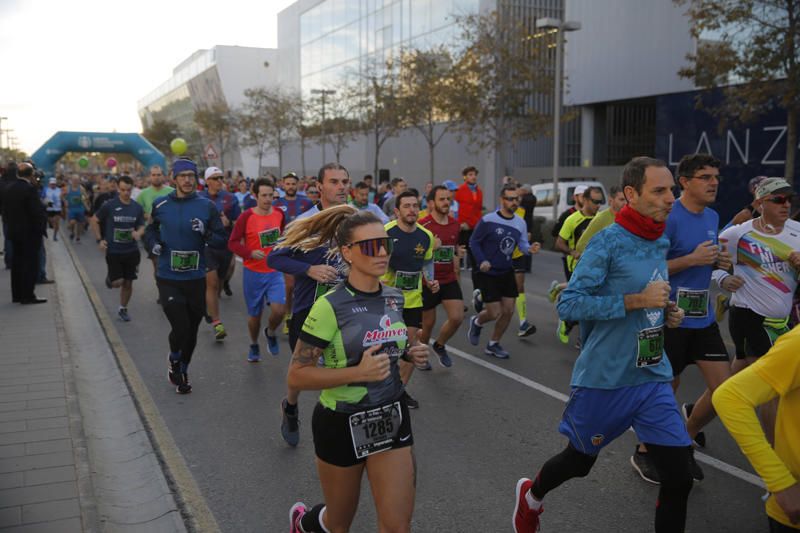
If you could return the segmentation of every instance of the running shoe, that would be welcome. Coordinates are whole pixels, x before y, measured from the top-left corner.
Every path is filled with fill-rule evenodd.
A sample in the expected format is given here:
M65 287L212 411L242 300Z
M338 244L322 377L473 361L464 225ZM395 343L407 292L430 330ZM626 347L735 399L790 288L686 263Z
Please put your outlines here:
M529 336L533 334L537 331L536 327L532 324L525 320L520 326L517 334L520 338Z
M304 533L300 526L300 521L305 514L308 510L305 504L301 502L297 502L290 508L290 533Z
M227 280L223 282L223 289L224 293L228 296L232 296L233 293L229 284L229 280Z
M176 393L181 394L189 394L192 390L192 386L189 381L188 374L184 372L179 372L177 375Z
M637 445L635 453L630 457L630 462L636 472L640 475L643 480L660 486L660 476L659 476L655 466L647 453L640 452Z
M277 336L270 336L268 333L268 328L264 328L264 334L267 340L269 352L274 356L277 356L279 353L279 346Z
M107 276L106 275L105 281L105 285L108 289L112 289L113 287L110 278Z
M218 322L217 324L213 326L214 333L216 341L221 341L228 335L222 322Z
M477 314L470 319L469 326L467 331L467 335L469 342L476 347L479 343L482 327L476 324L477 318Z
M483 304L481 292L479 289L474 289L472 296L472 304L474 309L476 313L480 313L483 308Z
M715 317L717 322L720 322L723 318L729 307L729 298L724 294L717 294L715 302Z
M286 398L283 398L281 405L282 416L281 431L282 436L286 443L293 447L297 446L299 442L299 406L295 406L294 414L289 414L287 410L288 406L288 402Z
M128 312L127 308L120 308L118 311L118 315L120 319L121 320L125 322L129 322L131 319L128 313Z
M560 341L564 344L569 344L569 331L567 325L565 321L559 321L557 328L557 336Z
M494 344L488 344L485 350L485 354L493 356L500 359L507 359L510 357L510 353L504 349L502 347L498 342Z
M548 293L548 298L551 303L555 303L558 298L558 296L562 290L561 285L557 280L553 280L550 285Z
M208 324L212 324L213 322L213 320L211 316L207 314L204 317L206 323Z
M260 361L260 350L258 344L251 344L247 358L248 362L254 363Z
M169 353L168 355L168 379L170 383L174 386L178 386L178 376L180 373L180 360L173 360Z
M452 360L447 351L445 346L434 342L432 347L434 351L438 357L440 363L443 367L450 368L452 365Z
M410 395L405 390L403 393L408 409L418 409L419 407L419 402Z
M515 493L515 504L514 513L512 519L513 529L515 533L536 533L540 527L540 516L543 511L542 506L537 510L531 508L528 503L526 496L533 484L532 480L525 478L520 478L517 483Z
M691 473L692 477L695 482L700 482L704 479L704 475L703 471L699 465L696 461L694 455L694 449L691 449L689 459L689 472Z
M688 420L691 415L694 405L693 403L682 403L682 413L685 421L688 422ZM705 448L706 444L706 437L703 431L699 431L693 440L696 445L701 448Z
M283 333L288 335L290 327L291 317L292 316L287 316L287 317L284 322L283 329Z

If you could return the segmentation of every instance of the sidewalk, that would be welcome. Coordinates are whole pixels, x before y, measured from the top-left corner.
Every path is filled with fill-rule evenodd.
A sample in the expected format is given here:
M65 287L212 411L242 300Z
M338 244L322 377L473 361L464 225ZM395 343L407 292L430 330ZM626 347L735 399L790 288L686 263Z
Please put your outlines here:
M95 515L90 496L91 490L85 458L82 426L76 398L59 310L56 285L37 285L37 296L49 298L46 304L24 306L11 303L10 284L10 271L3 269L0 273L0 529L4 532L76 532L95 529L92 524Z

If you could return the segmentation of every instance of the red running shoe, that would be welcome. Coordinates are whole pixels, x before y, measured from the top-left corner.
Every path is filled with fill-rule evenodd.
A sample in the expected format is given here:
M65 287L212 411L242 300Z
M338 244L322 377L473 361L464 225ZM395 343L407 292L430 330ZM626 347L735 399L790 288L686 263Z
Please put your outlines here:
M522 478L517 482L516 489L516 500L514 512L512 519L513 529L515 533L535 533L539 530L540 524L539 515L543 512L543 508L536 510L530 508L525 497L534 483L529 478Z

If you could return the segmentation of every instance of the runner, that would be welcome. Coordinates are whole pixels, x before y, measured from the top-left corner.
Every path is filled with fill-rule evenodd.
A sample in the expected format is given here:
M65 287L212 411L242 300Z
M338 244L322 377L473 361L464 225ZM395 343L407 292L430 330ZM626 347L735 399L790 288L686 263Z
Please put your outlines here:
M90 221L100 249L106 252L106 261L108 269L105 285L109 288L120 288L120 304L117 317L126 322L130 321L127 306L131 298L133 281L137 279L138 269L141 258L138 243L144 232L144 213L142 207L131 199L133 180L126 175L119 178L118 196L106 201L95 213Z
M156 165L150 167L150 185L143 190L135 200L143 209L146 222L149 224L151 219L151 214L153 202L156 199L169 194L175 190L173 188L165 184L163 170L160 166ZM157 266L158 258L148 252L148 257L151 261L153 265L153 272L154 280L157 280Z
M433 293L427 286L423 286L423 304L422 327L419 337L421 343L428 345L436 320L436 306L442 304L448 318L441 327L438 336L432 345L441 365L448 368L452 366L452 360L447 351L445 345L458 329L463 321L464 315L463 299L460 283L460 272L459 263L466 250L458 244L460 228L458 223L450 214L450 203L453 195L446 186L440 185L432 188L428 196L429 215L419 221L419 224L430 231L436 239L436 247L433 254L434 264L434 278L439 284L439 292Z
M578 210L566 218L558 234L555 245L556 250L566 255L566 274L568 283L580 255L576 248L576 244L596 214L603 201L602 190L598 187L585 187L582 197L582 202ZM569 341L569 334L577 323L560 320L556 333L560 341L566 345ZM578 342L578 349L581 341Z
M80 243L80 238L83 232L86 219L86 212L88 208L88 199L86 191L80 183L80 178L76 175L72 175L62 198L62 202L67 208L67 218L70 231L70 240L74 239L76 243Z
M244 260L243 288L248 314L248 329L251 342L247 361L257 362L261 359L258 340L264 303L268 302L270 309L268 324L264 331L270 353L275 356L279 354L277 330L286 312L286 291L282 274L267 266L267 258L283 230L284 224L284 216L282 211L273 208L274 183L265 178L258 178L253 187L257 194L258 205L254 208L246 210L238 219L231 234L228 245L229 249Z
M290 510L290 532L295 533L348 531L357 510L363 473L367 470L380 531L409 531L415 498L416 466L412 448L413 442L409 411L405 402L398 364L400 357L420 366L427 361L427 347L418 344L411 347L402 315L404 299L399 290L381 285L381 276L386 272L392 250L392 241L376 216L349 206L340 206L324 210L315 216L297 221L286 230L285 245L303 248L310 252L319 247L327 248L333 239L349 269L346 280L317 300L304 323L288 374L289 387L306 390L322 390L312 421L317 468L325 501L309 509L299 501Z
M289 225L295 218L309 209L313 206L313 202L306 197L298 196L298 178L294 172L290 172L283 177L283 189L285 194L272 204L283 212L285 217L285 223Z
M353 190L353 198L351 204L358 209L372 212L374 214L385 224L389 222L389 217L374 203L369 202L370 187L366 182L362 181L356 184Z
M729 328L740 367L751 364L767 352L778 337L788 331L788 320L800 270L800 223L788 219L791 202L794 192L790 184L781 178L769 178L762 181L756 190L756 201L759 217L724 230L718 239L734 258L733 275L718 269L712 274L721 288L732 293L730 306ZM767 437L771 440L774 434L775 410L778 402L771 402L760 409Z
M525 275L531 271L532 261L531 255L524 255L517 246L512 255L512 265L514 270L518 293L516 300L516 308L520 323L517 336L522 338L536 333L536 327L527 321L527 302L525 290ZM520 206L516 209L515 214L522 218L526 226L526 233L530 242L533 226L533 211L536 205L536 197L532 194L530 185L523 185L517 184L520 201Z
M343 280L345 266L338 254L329 254L328 248L323 246L307 251L298 247L287 246L284 241L280 241L267 258L268 267L295 277L292 301L292 319L289 330L289 343L293 353L305 321L315 300ZM322 193L320 201L300 216L298 221L335 206L344 204L349 183L349 175L346 169L337 163L328 163L321 168L318 175L319 183ZM299 415L298 406L299 390L288 386L287 395L281 402L282 414L281 432L284 439L290 446L297 446L299 439Z
M564 223L567 218L583 207L583 202L584 194L587 188L585 185L579 185L573 189L573 205L560 214L551 231L552 237L557 240ZM565 280L569 282L570 270L568 269L567 256L562 256L562 264L565 275Z
M672 176L664 162L646 157L636 157L623 170L623 189L628 203L617 216L617 223L604 230L590 242L558 304L559 315L565 319L582 321L583 348L575 364L571 382L572 392L558 430L569 439L567 447L545 463L533 481L524 477L517 482L513 523L515 533L532 533L538 530L544 496L567 480L588 475L601 450L632 426L641 442L645 442L661 477L655 516L655 532L684 532L688 496L692 486L692 478L688 468L691 443L670 386L672 371L663 351L664 327L677 327L683 319L683 311L670 301L666 255L669 243L663 236L665 221L674 201Z
M96 214L105 202L116 197L118 193L118 182L117 178L113 176L109 176L100 182L98 189L98 193L94 198L92 202L92 213Z
M389 259L389 267L383 280L386 285L400 289L404 298L403 321L407 325L409 342L415 343L422 324L422 290L425 285L434 294L438 293L440 288L439 282L435 280L433 254L435 242L431 232L418 224L419 203L416 191L406 190L393 197L395 219L384 226L387 233L393 240L394 252ZM400 373L403 383L407 387L414 369L412 365L402 363L400 367ZM419 403L405 391L405 400L410 409L418 409ZM429 370L431 365L427 362L421 369Z
M730 267L730 254L719 250L717 235L720 216L708 207L715 202L720 181L719 173L720 161L707 154L686 155L680 160L677 170L681 196L674 204L667 221L665 236L670 240L667 261L671 290L670 297L684 312L685 318L679 327L665 331L665 351L671 364L673 375L673 390L677 391L683 370L690 364L696 364L708 387L694 404L683 404L682 409L687 422L689 435L698 446L705 447L705 436L701 429L715 417L711 401L711 393L731 375L728 353L715 319L709 289L714 265L727 271ZM631 464L644 480L654 483L659 483L658 473L645 448L641 445L631 458ZM702 481L704 474L692 455L690 459L690 470L695 481Z
M502 359L507 359L511 355L499 343L509 324L513 314L518 291L512 263L512 254L516 247L525 254L539 253L540 243L528 244L527 229L523 220L515 214L519 201L518 188L514 185L505 185L500 194L501 209L482 217L476 226L470 240L473 255L477 263L476 286L482 296L483 310L471 318L467 334L470 343L477 346L479 342L482 328L491 321L496 321L491 338L483 353Z
M384 198L384 202L382 208L386 216L391 219L395 218L396 197L401 193L406 191L408 188L407 182L401 177L391 179L391 190L387 192Z
M800 351L800 328L795 328L776 341L775 345L756 363L729 379L718 388L713 397L713 403L721 419L758 474L762 477L769 492L766 508L771 533L796 533L800 527L800 419L797 415L800 410L800 360L797 356ZM755 408L773 400L778 400L778 420L773 448L764 433L755 414Z
M156 201L151 212L151 224L147 226L145 233L147 249L158 258L157 285L164 312L171 325L171 331L169 335L168 379L176 388L176 393L185 394L191 392L192 388L188 378L188 368L196 345L198 328L205 312L205 249L207 245L218 247L225 245L226 233L216 208L205 199L199 197L195 191L197 180L197 166L191 159L181 158L174 162L172 171L176 184L176 191Z
M229 285L229 280L233 273L235 262L232 252L226 247L218 247L208 246L205 251L206 273L206 321L211 324L216 341L220 342L228 335L220 318L219 299L220 294L223 289L228 296L233 295ZM215 205L226 233L226 240L230 237L233 225L240 214L240 210L236 197L224 190L222 181L224 174L218 167L210 167L205 170L204 177L206 184L206 190L202 191L199 196L207 199Z
M53 177L48 180L48 187L44 190L47 216L51 227L53 230L53 240L57 241L60 222L62 215L62 192L57 183L57 179Z

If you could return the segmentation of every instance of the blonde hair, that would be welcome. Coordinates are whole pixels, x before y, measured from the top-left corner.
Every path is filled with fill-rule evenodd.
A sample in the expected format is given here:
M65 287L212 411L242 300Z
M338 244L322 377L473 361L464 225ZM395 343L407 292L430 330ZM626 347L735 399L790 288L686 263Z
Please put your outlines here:
M346 204L328 208L311 216L291 222L287 227L282 238L275 248L290 248L307 252L322 247L329 247L328 255L335 255L338 251L340 246L348 243L354 229L363 225L375 223L381 223L377 216L367 211L359 211L354 207Z

